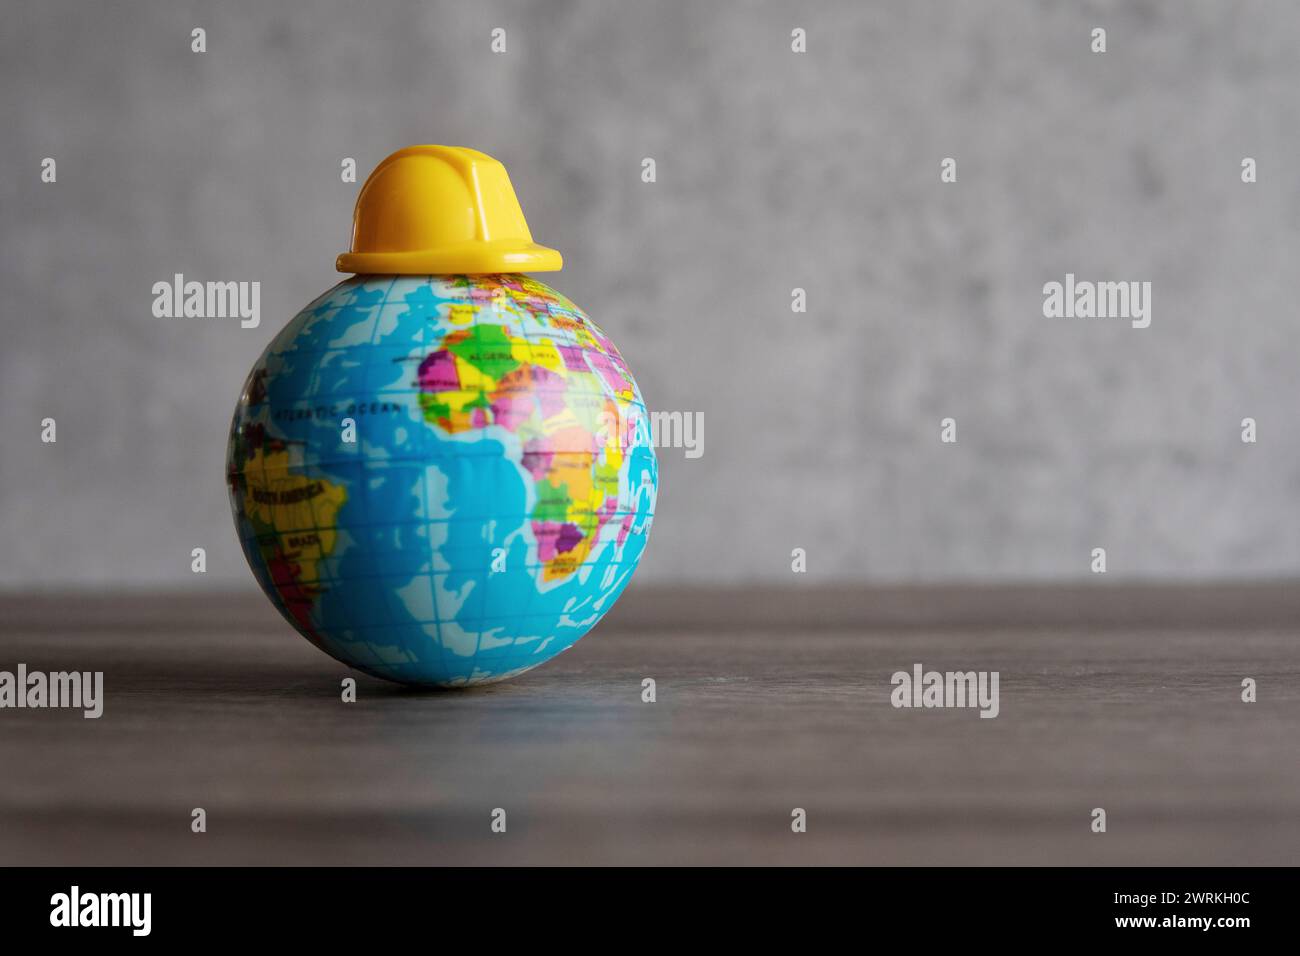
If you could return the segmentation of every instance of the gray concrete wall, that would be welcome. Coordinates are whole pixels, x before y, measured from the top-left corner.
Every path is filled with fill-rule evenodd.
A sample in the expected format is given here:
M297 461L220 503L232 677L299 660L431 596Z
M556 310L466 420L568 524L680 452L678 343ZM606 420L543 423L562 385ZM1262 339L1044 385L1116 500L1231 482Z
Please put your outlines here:
M0 341L0 585L190 584L189 549L208 547L207 585L249 583L231 526L222 478L225 429L243 375L277 327L333 281L358 186L339 182L340 159L355 156L362 176L389 151L416 141L474 145L507 163L536 238L565 252L567 266L552 282L590 312L624 349L652 408L703 412L706 454L694 461L665 449L659 515L642 575L646 580L789 581L791 548L807 548L810 577L870 581L1070 578L1087 575L1090 548L1107 547L1111 577L1263 577L1300 574L1300 377L1295 285L1300 252L1300 8L1288 3L766 3L343 3L100 4L7 1L0 61L3 335ZM153 319L150 286L178 271L192 278L261 280L263 326ZM1153 282L1153 325L1043 318L1041 286L1070 272L1084 278ZM1091 27L1108 28L1108 53L1089 53ZM938 442L942 417L958 419L958 443ZM1240 182L1241 157L1258 159L1259 183ZM1244 416L1259 420L1259 444L1239 441ZM939 183L939 161L957 158L958 183ZM59 420L56 446L38 440L44 416ZM790 313L793 286L807 288L808 314ZM489 31L507 28L507 54L489 52ZM208 53L189 52L194 26L207 28ZM794 26L808 30L808 53L789 52ZM40 183L44 156L57 158L58 183ZM657 159L658 182L639 181L644 156Z

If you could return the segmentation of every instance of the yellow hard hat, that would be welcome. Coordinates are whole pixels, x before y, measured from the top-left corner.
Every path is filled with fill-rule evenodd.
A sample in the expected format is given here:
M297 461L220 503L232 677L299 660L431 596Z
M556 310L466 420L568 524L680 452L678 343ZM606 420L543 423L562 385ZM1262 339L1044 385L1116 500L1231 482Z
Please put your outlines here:
M534 243L504 165L491 157L470 148L420 144L400 150L384 159L365 182L355 205L351 250L336 257L336 267L339 272L374 274L467 274L557 271L563 266L560 252Z

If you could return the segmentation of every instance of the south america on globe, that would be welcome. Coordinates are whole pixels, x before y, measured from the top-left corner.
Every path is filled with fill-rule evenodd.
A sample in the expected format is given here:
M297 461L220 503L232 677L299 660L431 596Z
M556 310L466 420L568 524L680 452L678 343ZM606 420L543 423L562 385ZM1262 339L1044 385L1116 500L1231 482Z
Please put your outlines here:
M390 155L373 172L357 198L351 251L337 257L338 271L354 274L299 312L264 350L248 377L234 414L227 453L227 478L237 534L254 577L288 622L322 651L365 673L417 686L464 686L513 678L570 647L599 621L626 587L646 547L657 494L657 469L646 408L630 370L612 341L568 298L523 273L559 270L560 253L534 243L503 165L484 154L460 147L414 146Z

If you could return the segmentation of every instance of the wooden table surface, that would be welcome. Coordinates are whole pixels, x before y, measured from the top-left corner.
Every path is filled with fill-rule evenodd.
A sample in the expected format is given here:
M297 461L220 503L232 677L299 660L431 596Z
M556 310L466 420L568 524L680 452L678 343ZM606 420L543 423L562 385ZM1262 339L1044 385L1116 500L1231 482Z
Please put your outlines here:
M998 600L977 589L867 593L642 592L570 651L519 680L469 691L417 693L347 671L289 630L259 595L0 598L0 669L103 670L107 705L101 720L84 720L79 711L0 710L0 858L3 864L667 864L1292 864L1300 862L1300 653L1292 585L1278 585L1246 597L1165 589L1149 595L1027 589L1003 601L1007 624L996 624ZM932 669L999 670L1001 714L991 721L970 710L901 710L890 706L890 674L919 662ZM339 700L344 676L358 677L359 701ZM1258 680L1258 703L1240 701L1242 677ZM1107 833L1089 830L1094 807L1107 809ZM191 810L206 809L207 833L191 833ZM807 810L807 833L790 832L794 807ZM645 676L657 681L657 703L640 700ZM506 809L507 832L491 832L492 810Z

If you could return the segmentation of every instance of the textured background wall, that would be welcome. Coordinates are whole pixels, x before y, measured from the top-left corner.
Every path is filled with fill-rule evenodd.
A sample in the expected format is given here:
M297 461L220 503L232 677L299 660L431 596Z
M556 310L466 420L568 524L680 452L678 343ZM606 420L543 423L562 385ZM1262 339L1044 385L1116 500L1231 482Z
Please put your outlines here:
M190 583L189 549L209 548L208 584L251 584L231 528L223 481L225 430L242 377L273 332L333 281L358 186L340 182L340 159L355 156L361 179L388 152L415 141L475 145L507 163L536 237L566 254L554 284L586 309L623 348L652 408L704 412L704 457L663 450L660 508L642 579L790 580L790 549L807 548L810 577L860 580L1058 578L1086 575L1090 548L1107 547L1112 577L1272 576L1300 574L1300 384L1295 284L1300 252L1300 10L1290 3L812 3L345 3L97 4L6 1L0 76L3 326L0 342L0 583L6 586ZM243 331L235 321L153 319L151 285L178 272L199 280L261 280L263 327ZM1064 277L1153 281L1153 325L1043 318L1041 285ZM1089 53L1090 27L1108 28L1109 53ZM959 443L939 444L939 419L957 418ZM1239 442L1242 417L1259 419L1259 444ZM58 418L58 444L39 442L42 417ZM942 157L958 159L958 183L939 184ZM1259 160L1259 183L1240 182L1242 156ZM489 30L507 28L508 54L490 53ZM807 288L809 313L790 313L793 286ZM793 26L808 30L808 53L789 52ZM189 52L194 26L208 30L208 53ZM40 183L44 156L57 158L58 183ZM644 156L658 160L658 183L639 181Z

